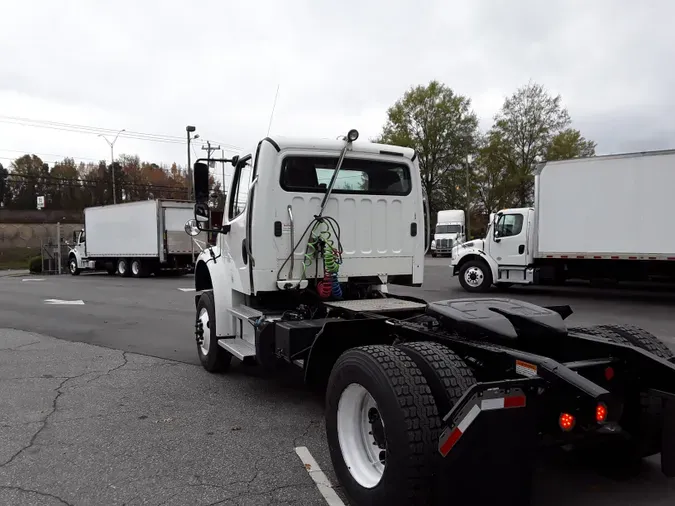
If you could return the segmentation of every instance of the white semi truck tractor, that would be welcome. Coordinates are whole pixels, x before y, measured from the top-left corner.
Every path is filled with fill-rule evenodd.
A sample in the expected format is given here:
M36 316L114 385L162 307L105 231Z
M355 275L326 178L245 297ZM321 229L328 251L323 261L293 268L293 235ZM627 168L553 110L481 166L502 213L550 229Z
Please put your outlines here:
M666 476L675 476L675 408L675 366L656 338L640 330L618 333L606 328L574 333L563 321L572 312L568 306L545 308L509 299L467 299L430 302L389 292L390 285L420 286L423 280L425 248L430 235L416 152L408 148L357 141L359 132L352 130L341 140L266 138L234 158L220 161L234 165L222 226L208 230L209 165L200 159L194 164L195 213L184 227L189 236L205 232L217 234L216 245L207 244L198 256L195 269L194 334L196 352L203 367L211 373L227 373L234 360L250 362L279 375L289 369L278 364L300 367L307 384L324 390L326 437L335 475L351 506L408 506L496 504L525 506L530 504L532 475L539 441L556 441L562 445L596 438L622 445L620 422L640 449L641 456L663 452L662 469ZM644 391L647 404L667 403L650 424L640 424L640 392Z
M465 214L464 210L443 210L438 212L437 217L437 221L434 233L434 237L431 243L431 251L432 257L443 255L451 254L455 245L465 242L466 233L465 232Z
M592 157L550 162L540 165L535 176L535 199L533 208L504 209L498 212L490 224L485 238L467 242L454 248L451 266L462 287L469 292L485 292L493 285L505 287L515 284L559 284L571 279L629 281L675 280L675 234L669 233L672 229L671 194L675 184L675 150L668 150Z

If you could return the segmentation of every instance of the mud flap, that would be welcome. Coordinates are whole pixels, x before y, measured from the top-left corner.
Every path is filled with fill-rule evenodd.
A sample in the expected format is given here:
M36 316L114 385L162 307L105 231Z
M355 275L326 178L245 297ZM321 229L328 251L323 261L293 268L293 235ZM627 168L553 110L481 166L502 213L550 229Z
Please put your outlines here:
M446 426L439 440L439 467L436 489L437 504L452 504L456 506L472 505L528 506L531 502L532 480L538 444L535 398L533 387L537 383L526 380L491 384L481 383L474 385L445 417Z
M675 395L667 392L651 389L648 394L661 398L663 405L663 419L661 457L661 468L664 475L670 478L675 477Z

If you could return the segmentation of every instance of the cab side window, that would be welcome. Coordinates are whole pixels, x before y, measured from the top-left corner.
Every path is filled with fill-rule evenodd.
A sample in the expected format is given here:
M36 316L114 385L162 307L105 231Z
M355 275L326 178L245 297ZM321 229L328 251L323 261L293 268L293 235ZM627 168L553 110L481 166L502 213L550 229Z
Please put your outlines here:
M522 230L524 218L522 214L507 214L501 216L496 227L496 237L501 238L512 236L516 236L520 234Z
M229 220L233 220L245 210L248 199L248 192L252 179L253 164L252 166L253 159L249 156L241 160L236 167L232 183L230 194L231 195L228 215Z

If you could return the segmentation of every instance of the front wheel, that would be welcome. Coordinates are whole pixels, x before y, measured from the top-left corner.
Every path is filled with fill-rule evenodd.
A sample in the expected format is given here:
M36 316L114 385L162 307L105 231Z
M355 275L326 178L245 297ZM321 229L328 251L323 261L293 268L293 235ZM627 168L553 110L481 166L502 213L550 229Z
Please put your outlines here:
M215 306L212 292L208 291L201 295L198 303L195 328L195 335L199 358L202 365L207 371L214 373L218 373L226 371L230 367L232 355L219 345L216 330Z
M326 396L326 428L330 454L334 469L346 493L354 504L378 504L416 506L432 504L435 452L439 435L440 420L435 402L424 377L413 361L402 350L389 346L366 346L348 350L338 360L331 373Z
M492 275L490 267L483 260L471 260L460 266L459 279L461 285L466 291L476 293L483 292L487 292L490 288L492 284Z
M73 275L79 275L81 271L79 268L78 263L76 257L74 257L74 256L70 258L69 263L69 272Z

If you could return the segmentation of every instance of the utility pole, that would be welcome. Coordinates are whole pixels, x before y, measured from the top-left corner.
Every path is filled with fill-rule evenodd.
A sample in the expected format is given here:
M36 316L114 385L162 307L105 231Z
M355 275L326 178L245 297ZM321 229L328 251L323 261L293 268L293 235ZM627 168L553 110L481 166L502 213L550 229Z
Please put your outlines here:
M471 203L470 196L470 166L469 159L470 155L467 155L466 162L466 209L467 207L466 216L466 232L465 237L467 241L470 240L469 233L470 235L470 201Z
M109 145L111 150L111 172L112 176L113 198L113 204L116 204L116 192L115 181L114 158L114 154L113 150L115 142L121 133L125 131L125 129L121 129L117 134L111 143L104 135L100 134L98 136L103 138Z
M190 157L191 142L191 138L190 134L195 132L196 128L194 126L186 125L187 139L187 154L188 176L188 200L191 201L192 199L193 179L192 181L192 169ZM199 134L195 134L194 139L199 138Z
M207 159L210 166L210 157L212 152L221 149L220 146L215 147L211 147L210 141L207 141L207 146L202 146L201 150L207 150Z

